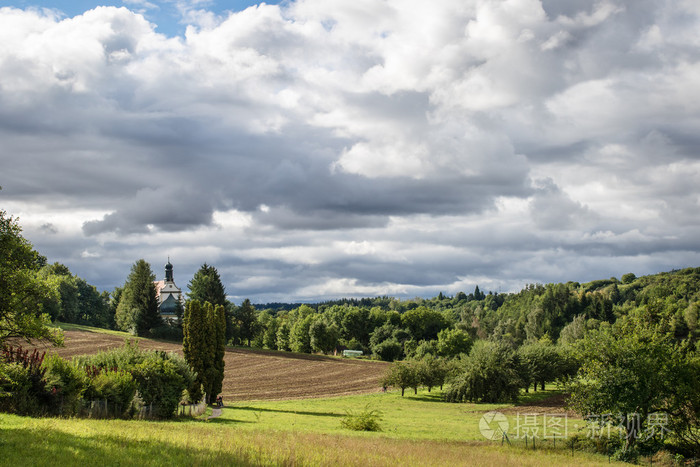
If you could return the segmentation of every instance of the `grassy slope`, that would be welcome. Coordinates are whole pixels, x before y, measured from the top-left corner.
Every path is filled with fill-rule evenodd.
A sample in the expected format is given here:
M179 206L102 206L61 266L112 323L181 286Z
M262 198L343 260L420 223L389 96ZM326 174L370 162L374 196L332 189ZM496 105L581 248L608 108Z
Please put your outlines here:
M266 402L240 402L224 408L222 417L214 419L160 422L115 420L37 419L1 414L0 465L81 465L94 463L95 459L106 465L445 465L606 465L607 458L578 452L574 456L560 443L555 451L547 442L536 451L524 449L521 442L509 447L485 440L479 432L478 423L484 411L511 407L507 405L450 404L439 401L435 394L420 393L417 397L401 397L398 392L322 399ZM340 428L340 421L347 411L361 410L368 406L382 411L384 431L379 433L357 433Z
M485 411L513 407L507 404L450 404L442 402L439 391L420 391L417 397L409 390L403 398L396 392L331 398L267 402L243 402L227 405L221 417L216 419L161 422L111 420L37 419L1 414L0 465L92 464L96 458L109 465L235 464L362 465L447 465L451 464L482 465L591 465L607 463L607 458L577 452L574 457L561 443L555 451L545 442L543 450L526 450L517 442L511 447L484 440L479 431L479 421ZM356 433L341 428L340 421L348 411L357 412L367 408L382 412L382 433ZM87 330L125 336L129 334L75 325L60 325L65 329ZM526 403L557 392L551 390L525 395Z
M142 465L455 465L602 465L601 458L578 453L573 457L565 451L527 450L483 442L441 442L421 440L396 440L379 435L361 436L328 435L302 432L252 429L241 430L239 423L218 423L198 421L174 422L123 421L119 420L36 419L0 414L0 424L3 428L0 443L0 464L16 466L33 465Z

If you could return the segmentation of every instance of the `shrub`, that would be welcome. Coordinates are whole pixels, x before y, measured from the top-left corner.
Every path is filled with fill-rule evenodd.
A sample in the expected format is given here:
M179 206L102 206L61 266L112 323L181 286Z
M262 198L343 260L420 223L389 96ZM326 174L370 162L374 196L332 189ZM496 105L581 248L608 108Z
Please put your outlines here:
M9 347L3 348L0 369L0 394L5 396L0 399L0 407L4 411L23 415L40 414L46 412L51 399L51 393L47 390L45 376L46 369L42 365L45 353L40 353L36 350L30 352L20 347Z
M52 404L49 411L59 415L73 415L77 414L81 406L82 398L84 392L88 384L88 379L83 369L65 360L57 355L53 354L46 357L43 364L46 370L46 388L50 390L53 397Z
M363 411L355 413L350 411L346 412L346 416L341 421L341 427L356 431L382 431L381 427L379 423L381 420L381 412L377 410L372 410L367 405Z
M151 415L160 418L169 418L173 416L178 405L182 398L183 391L187 388L185 377L178 372L178 366L171 361L168 355L163 352L149 352L146 358L140 363L134 366L132 372L138 388L139 393L145 405L153 407Z
M130 412L132 406L132 402L136 393L137 384L130 372L116 369L110 370L101 370L97 369L90 380L85 392L85 399L89 401L105 401L105 409L109 414L119 417L127 417Z

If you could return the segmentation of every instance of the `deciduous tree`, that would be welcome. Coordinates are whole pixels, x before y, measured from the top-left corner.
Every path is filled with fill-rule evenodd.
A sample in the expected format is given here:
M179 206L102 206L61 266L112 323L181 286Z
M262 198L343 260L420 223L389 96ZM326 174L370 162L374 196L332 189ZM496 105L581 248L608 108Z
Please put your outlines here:
M9 338L14 337L28 339L44 339L57 344L63 339L60 332L48 328L49 317L42 312L42 302L51 292L37 277L37 272L46 260L33 250L32 246L21 234L21 228L16 219L10 216L4 211L0 209L0 344Z

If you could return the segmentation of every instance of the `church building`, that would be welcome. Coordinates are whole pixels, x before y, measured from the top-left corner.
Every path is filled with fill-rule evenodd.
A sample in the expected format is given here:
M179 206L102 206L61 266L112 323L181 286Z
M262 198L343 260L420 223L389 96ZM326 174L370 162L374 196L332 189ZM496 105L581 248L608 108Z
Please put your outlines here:
M159 312L162 318L169 320L173 320L177 319L177 313L178 305L184 306L184 302L181 289L176 286L173 277L173 266L168 258L168 262L165 266L165 279L160 281L155 281L156 294L158 302Z

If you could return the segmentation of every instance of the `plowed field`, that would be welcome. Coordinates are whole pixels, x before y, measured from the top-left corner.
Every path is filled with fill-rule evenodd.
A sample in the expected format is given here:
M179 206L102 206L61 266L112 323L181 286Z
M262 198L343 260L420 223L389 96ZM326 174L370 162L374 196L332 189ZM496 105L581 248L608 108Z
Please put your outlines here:
M321 356L261 350L227 349L225 357L225 375L222 394L225 401L248 400L274 400L325 397L375 392L381 390L380 380L386 371L388 364L380 362L336 358ZM64 357L94 353L123 345L125 339L120 336L87 331L65 330L65 346L60 348L43 348ZM143 349L155 349L182 353L182 345L146 339L139 339L139 347Z

